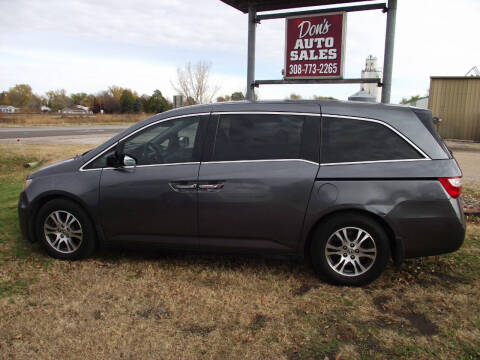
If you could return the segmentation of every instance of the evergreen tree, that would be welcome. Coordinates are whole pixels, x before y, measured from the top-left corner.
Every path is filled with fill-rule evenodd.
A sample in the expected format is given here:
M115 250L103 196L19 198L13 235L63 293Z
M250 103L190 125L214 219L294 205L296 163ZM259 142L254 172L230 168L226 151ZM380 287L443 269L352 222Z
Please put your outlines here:
M133 107L133 111L136 113L139 113L143 111L143 108L142 99L139 97L138 96L134 103Z
M134 110L134 106L135 100L133 94L130 89L124 89L120 98L120 109L122 113L132 113Z

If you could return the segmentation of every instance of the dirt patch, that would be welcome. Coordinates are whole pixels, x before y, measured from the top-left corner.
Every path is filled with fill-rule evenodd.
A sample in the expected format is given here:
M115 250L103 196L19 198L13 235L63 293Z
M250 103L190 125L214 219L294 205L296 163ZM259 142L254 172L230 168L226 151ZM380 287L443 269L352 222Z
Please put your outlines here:
M185 328L184 329L185 332L197 335L206 336L216 329L216 327L214 326L202 326L195 324Z
M395 316L396 315L405 319L409 322L411 326L415 328L421 335L430 336L438 334L438 327L430 320L423 314L412 312L395 312Z
M435 272L431 274L431 275L439 279L439 280L447 282L453 284L459 284L466 285L470 284L470 282L467 278L459 276L455 276L450 274L439 272Z
M137 311L137 315L143 318L147 319L151 318L151 317L156 319L159 320L163 318L170 318L170 313L166 307L162 306L157 306L159 307L149 307L143 310Z
M312 289L318 288L318 286L304 283L299 287L293 290L292 292L294 296L301 296L305 294L311 290Z
M383 295L378 296L374 297L372 301L375 306L380 310L384 310L385 308L386 303L391 299L389 296Z
M249 325L249 328L252 330L256 331L265 327L266 324L268 319L267 316L258 313L254 315Z
M95 312L94 310L93 316L95 320L103 320L103 316L101 312L102 311L97 310Z

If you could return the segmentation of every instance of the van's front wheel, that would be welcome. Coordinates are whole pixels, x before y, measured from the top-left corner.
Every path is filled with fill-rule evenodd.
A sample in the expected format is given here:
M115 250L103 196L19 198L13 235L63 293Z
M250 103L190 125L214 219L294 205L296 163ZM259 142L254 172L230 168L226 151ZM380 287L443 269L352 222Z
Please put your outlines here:
M346 213L332 217L320 226L315 233L311 246L311 254L313 266L317 272L325 274L329 282L336 284L357 286L366 284L376 279L383 271L387 264L390 252L389 247L388 237L383 228L375 220L360 214Z
M65 199L55 199L48 202L40 208L37 218L36 229L37 235L49 255L55 258L66 260L75 260L88 257L93 251L95 247L95 233L93 225L88 216L82 208L72 201Z

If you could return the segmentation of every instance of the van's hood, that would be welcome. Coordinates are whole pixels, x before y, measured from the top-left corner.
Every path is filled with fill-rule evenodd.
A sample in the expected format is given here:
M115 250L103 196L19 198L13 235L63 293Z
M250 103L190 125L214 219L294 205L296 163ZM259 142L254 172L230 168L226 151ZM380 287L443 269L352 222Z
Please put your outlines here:
M56 174L74 171L78 169L82 165L83 161L83 156L76 156L71 158L55 163L45 166L30 174L27 178L31 179L43 176Z

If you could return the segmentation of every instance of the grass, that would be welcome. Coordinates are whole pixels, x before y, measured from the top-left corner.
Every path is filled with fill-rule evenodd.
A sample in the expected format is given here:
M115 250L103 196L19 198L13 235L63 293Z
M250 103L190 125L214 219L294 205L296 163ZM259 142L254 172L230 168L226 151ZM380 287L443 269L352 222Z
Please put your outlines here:
M49 125L53 126L58 125L98 125L131 124L146 118L154 114L115 114L75 115L65 115L52 113L54 114L0 114L0 127L23 126L30 126Z
M474 186L473 186L470 184L466 185L468 186L463 186L462 189L462 193L471 197L475 199L480 200L480 187Z
M316 278L308 264L280 260L174 254L148 251L114 250L98 253L91 259L75 262L51 261L38 245L26 243L21 239L17 223L16 204L23 181L29 170L22 165L35 159L43 164L84 151L86 147L12 146L0 146L0 358L35 359L65 358L78 359L114 358L211 359L348 359L480 359L480 222L469 222L466 242L458 252L442 256L409 260L399 269L390 266L376 282L361 288L333 287Z

